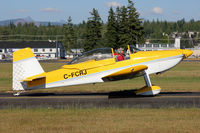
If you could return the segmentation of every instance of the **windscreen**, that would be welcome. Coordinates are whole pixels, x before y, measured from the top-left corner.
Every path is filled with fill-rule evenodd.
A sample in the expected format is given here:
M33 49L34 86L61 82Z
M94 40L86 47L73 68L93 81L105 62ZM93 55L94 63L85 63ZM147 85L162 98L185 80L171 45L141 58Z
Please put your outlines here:
M131 54L137 53L138 51L142 51L141 50L137 48L132 45L129 45Z
M102 60L106 59L113 58L112 49L110 48L98 48L100 49L96 49L86 52L79 56L75 58L70 62L67 64L78 64L83 62L92 61L92 60L95 61Z

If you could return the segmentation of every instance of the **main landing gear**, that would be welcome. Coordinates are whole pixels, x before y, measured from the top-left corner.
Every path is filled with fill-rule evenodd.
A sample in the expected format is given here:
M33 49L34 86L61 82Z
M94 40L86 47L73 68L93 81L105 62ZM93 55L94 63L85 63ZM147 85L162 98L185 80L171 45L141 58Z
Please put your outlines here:
M143 71L144 79L146 84L147 85L142 88L136 91L136 95L147 96L153 96L159 94L161 89L159 86L152 86L149 76L149 75L146 71L146 70Z

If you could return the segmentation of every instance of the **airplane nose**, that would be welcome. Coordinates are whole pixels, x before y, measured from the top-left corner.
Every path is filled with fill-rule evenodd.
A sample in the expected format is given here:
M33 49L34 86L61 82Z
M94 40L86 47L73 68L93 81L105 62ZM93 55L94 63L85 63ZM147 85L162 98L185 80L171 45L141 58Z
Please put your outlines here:
M182 50L184 55L185 55L185 59L186 58L193 54L193 51L189 50Z

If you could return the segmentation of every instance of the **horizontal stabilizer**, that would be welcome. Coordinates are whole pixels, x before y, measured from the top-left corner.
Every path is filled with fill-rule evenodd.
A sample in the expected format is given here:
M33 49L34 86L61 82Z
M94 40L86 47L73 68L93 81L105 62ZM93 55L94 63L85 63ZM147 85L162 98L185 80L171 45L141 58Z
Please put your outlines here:
M114 77L126 75L129 75L140 72L147 69L148 67L145 65L137 65L139 66L134 66L127 68L121 70L111 74L104 77L102 78Z
M22 81L24 81L28 84L27 85L28 88L40 85L43 85L43 89L44 88L46 87L44 86L46 82L46 76L41 76L37 75L35 76L29 77Z
M24 80L21 81L31 82L30 81L38 80L44 78L46 78L46 76L40 76L36 77L31 77L33 78L29 77Z

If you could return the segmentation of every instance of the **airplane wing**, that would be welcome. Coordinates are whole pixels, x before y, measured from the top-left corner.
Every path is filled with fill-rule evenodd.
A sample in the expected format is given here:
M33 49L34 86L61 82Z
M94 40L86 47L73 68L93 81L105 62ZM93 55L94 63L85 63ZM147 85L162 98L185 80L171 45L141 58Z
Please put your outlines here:
M139 74L140 73L144 70L146 70L148 67L145 65L139 65L137 66L132 66L128 68L123 69L119 71L113 73L103 77L102 79L105 81L110 80L108 81L113 80L117 80L126 79L128 76L128 78L132 78Z

